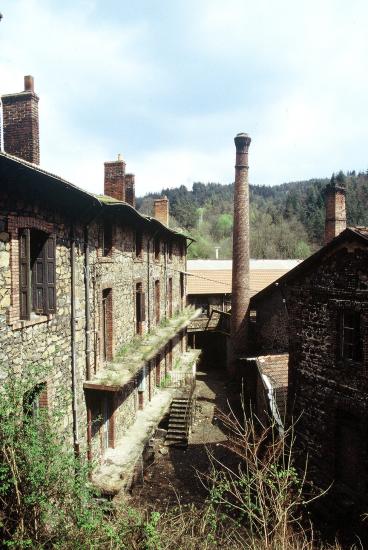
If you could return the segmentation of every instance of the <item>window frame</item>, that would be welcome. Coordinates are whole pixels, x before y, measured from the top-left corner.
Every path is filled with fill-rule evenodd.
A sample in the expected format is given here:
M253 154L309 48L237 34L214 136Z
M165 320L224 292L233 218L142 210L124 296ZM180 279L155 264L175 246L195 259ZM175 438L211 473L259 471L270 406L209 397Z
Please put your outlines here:
M31 320L33 316L45 316L56 313L56 240L55 235L38 228L27 227L19 229L19 252L18 256L19 264L19 319L24 320ZM38 240L38 247L37 256L33 256L37 247Z
M350 308L345 308L339 311L338 320L338 335L337 348L338 360L349 363L361 363L363 358L362 325L362 319L361 312Z

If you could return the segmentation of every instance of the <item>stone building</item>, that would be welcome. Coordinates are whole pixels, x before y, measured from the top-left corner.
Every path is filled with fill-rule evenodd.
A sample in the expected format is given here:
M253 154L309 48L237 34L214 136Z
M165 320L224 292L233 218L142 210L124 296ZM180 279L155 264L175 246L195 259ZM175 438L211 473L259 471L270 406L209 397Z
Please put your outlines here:
M345 189L341 180L332 179L326 190L326 213L325 246L259 293L251 307L257 308L257 320L260 346L265 346L264 351L273 352L269 335L273 333L278 352L288 351L288 379L279 367L279 381L283 380L288 389L288 423L295 423L295 443L299 467L304 468L307 460L307 476L319 489L328 491L325 497L317 502L319 509L335 528L346 526L358 529L359 515L367 511L368 461L368 449L366 442L368 427L367 371L368 365L368 227L346 227ZM274 323L267 313L267 304L271 307L273 302L274 318L283 318L283 322ZM287 355L279 354L279 365ZM259 404L264 397L258 391ZM283 361L285 372L287 361Z
M193 308L186 308L186 237L168 228L168 211L164 222L139 214L135 208L134 175L125 173L124 160L105 163L104 195L93 195L58 177L39 168L38 98L34 91L32 77L25 77L25 90L21 93L2 96L4 149L0 157L0 379L4 381L11 375L24 375L36 366L37 374L28 395L33 407L41 406L56 407L65 397L69 403L64 422L76 452L87 452L90 459L101 459L108 449L116 447L141 410L163 391L175 369L179 372L183 364L190 368L196 356L186 349L186 328L194 314Z

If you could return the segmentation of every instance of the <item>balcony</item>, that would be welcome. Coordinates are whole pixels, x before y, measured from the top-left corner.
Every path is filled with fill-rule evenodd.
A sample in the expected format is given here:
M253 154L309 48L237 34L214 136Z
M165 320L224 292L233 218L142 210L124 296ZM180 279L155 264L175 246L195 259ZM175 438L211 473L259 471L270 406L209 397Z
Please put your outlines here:
M159 353L164 350L169 341L173 339L178 333L187 328L190 323L199 316L201 311L189 306L172 318L165 319L156 327L152 331L145 335L137 337L120 349L113 361L109 362L102 370L97 372L93 379L84 383L84 388L109 391L117 391L128 383L134 380L142 370L145 364L152 359Z

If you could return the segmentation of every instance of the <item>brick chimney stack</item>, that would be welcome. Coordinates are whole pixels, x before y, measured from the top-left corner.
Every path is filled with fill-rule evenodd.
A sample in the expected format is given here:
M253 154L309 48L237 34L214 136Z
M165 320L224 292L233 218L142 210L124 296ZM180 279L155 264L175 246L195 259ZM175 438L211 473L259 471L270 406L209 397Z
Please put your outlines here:
M233 244L232 283L231 318L231 337L234 359L239 356L245 348L246 344L247 328L247 314L249 306L250 295L249 288L249 196L248 173L248 151L251 139L246 133L239 133L234 139L236 150L235 181L234 190L234 211Z
M329 242L346 228L346 207L345 198L346 192L345 179L344 175L341 173L336 176L333 175L325 190L325 205L326 209L325 230L325 237L324 241L326 245Z
M125 201L129 204L135 208L136 207L135 194L135 178L134 174L126 174L125 177Z
M38 106L39 98L34 91L34 81L33 76L28 75L24 77L24 91L19 93L9 94L1 96L3 112L3 140L5 152L18 157L35 164L39 164L40 160L39 139L39 119Z
M169 202L168 198L165 196L157 200L156 198L154 201L154 218L155 218L163 224L167 226L169 226Z
M120 155L118 155L118 159L116 161L104 162L104 194L114 198L120 201L125 201L125 167L126 165L124 161L122 160Z

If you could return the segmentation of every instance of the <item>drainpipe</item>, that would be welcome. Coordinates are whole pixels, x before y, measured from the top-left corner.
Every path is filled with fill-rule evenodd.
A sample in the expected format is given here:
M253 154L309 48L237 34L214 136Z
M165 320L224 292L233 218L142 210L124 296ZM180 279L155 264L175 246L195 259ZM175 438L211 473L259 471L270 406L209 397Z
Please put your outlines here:
M85 250L85 314L86 318L85 323L85 339L86 351L85 349L86 357L86 380L91 380L91 348L90 325L90 273L89 250L89 235L88 226L85 226L84 232Z
M78 419L77 388L76 363L76 306L75 283L75 237L74 224L72 224L70 239L71 245L70 249L71 269L71 348L72 370L72 405L73 427L73 435L74 451L76 456L79 456L79 442Z

